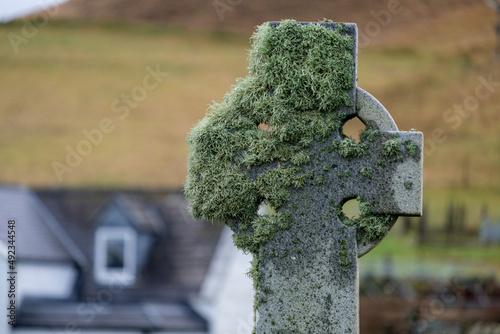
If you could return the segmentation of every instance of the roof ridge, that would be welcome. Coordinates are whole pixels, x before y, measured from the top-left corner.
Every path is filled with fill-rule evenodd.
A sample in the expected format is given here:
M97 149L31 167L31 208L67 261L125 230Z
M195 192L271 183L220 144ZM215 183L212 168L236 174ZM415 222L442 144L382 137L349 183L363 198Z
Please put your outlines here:
M37 195L32 189L26 188L28 195L28 200L34 209L40 216L45 224L70 255L81 267L88 267L89 262L84 254L71 237Z
M144 196L136 194L126 194L120 192L114 196L111 201L117 203L129 217L132 221L140 224L135 228L150 230L157 233L162 231L164 227L162 223L161 224L162 219L156 211L157 211L156 203L145 198ZM142 218L138 216L135 210L139 210L143 216ZM146 222L141 220L143 218L147 220ZM146 223L150 226L148 226L143 223Z

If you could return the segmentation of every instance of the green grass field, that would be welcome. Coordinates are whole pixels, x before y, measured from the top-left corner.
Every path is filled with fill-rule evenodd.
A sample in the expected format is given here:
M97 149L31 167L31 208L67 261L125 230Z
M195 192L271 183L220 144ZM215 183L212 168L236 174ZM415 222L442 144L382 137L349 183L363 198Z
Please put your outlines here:
M212 99L221 98L237 77L245 74L245 61L248 36L182 31L161 25L88 22L70 22L60 21L50 23L26 44L19 47L20 51L17 55L5 38L0 46L0 111L3 122L0 136L1 176L3 182L24 182L31 185L179 186L185 175L186 146L185 141L186 134L196 121L202 118ZM71 173L65 173L61 184L51 166L53 161L64 163L67 145L76 150L79 142L86 139L81 131L97 128L104 117L113 121L114 130L103 138ZM144 97L139 94L130 107L121 102L113 107L114 101L125 95L131 95L134 88L143 86L143 80L148 74L147 67L168 72L168 76ZM2 34L21 31L21 23L0 26ZM128 109L126 118L123 111L113 112L124 106Z
M370 272L383 276L384 264L389 257L393 264L394 274L399 277L405 277L426 276L436 278L448 278L458 275L470 275L476 277L495 277L500 280L500 247L496 245L480 245L474 242L463 244L448 244L437 242L420 247L416 246L414 234L403 235L399 232L396 224L394 230L375 248L368 255L360 258L360 273L366 273Z
M0 182L45 186L181 187L186 174L186 133L205 113L210 104L221 99L238 77L246 76L249 45L249 34L193 30L151 23L127 23L103 21L53 20L19 46L17 54L9 41L9 34L22 36L23 22L19 21L0 26L0 116ZM499 64L492 61L494 12L477 5L461 13L455 13L429 25L414 25L388 32L380 40L361 50L359 56L358 85L369 91L384 104L402 130L416 129L424 133L426 140L424 193L432 217L442 217L450 199L468 201L470 219L477 225L480 207L486 202L492 216L500 219L500 86L494 86L488 97L475 99L477 87L487 80L499 81ZM97 130L104 119L109 128L90 148L81 143L87 139L82 132ZM79 149L88 154L78 161L70 157L72 165L55 175L53 162L67 165L68 151ZM153 90L146 90L144 81L155 68L167 73ZM465 106L462 113L453 110L456 105Z

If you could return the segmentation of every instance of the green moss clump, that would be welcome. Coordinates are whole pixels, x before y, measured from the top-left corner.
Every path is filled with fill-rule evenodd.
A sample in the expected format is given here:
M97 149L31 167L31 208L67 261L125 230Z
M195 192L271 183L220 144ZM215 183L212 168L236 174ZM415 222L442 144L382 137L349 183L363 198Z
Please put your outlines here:
M364 176L368 178L371 178L373 173L373 172L372 168L366 167L364 167L360 169L360 173Z
M258 252L260 245L264 244L272 239L277 231L287 229L291 227L291 214L287 211L277 211L274 216L259 216L250 223L245 225L241 223L238 225L239 231L238 233L233 233L233 240L236 246L246 251L250 251L254 254Z
M365 129L360 131L359 137L361 142L370 141L370 142L374 142L375 138L375 136L379 136L381 133L381 131L379 130L374 130L367 126Z
M370 203L366 202L362 196L356 198L359 203L360 216L355 219L350 219L342 214L341 207L339 204L337 211L343 223L347 225L356 227L358 240L363 236L370 241L374 241L382 239L389 231L390 224L394 219L394 215L378 214L372 213L371 207Z
M339 154L343 157L345 158L349 158L360 157L366 154L367 152L367 145L362 143L357 142L355 139L348 137L349 138L344 138L340 143L338 147Z
M259 175L255 180L255 185L259 190L259 195L266 199L266 200L272 207L277 208L281 207L289 198L289 187L293 185L296 189L302 187L305 181L305 176L299 174L297 168L280 166L276 168L267 170Z
M249 74L244 79L240 79L222 101L211 106L207 115L191 131L187 140L189 146L188 175L183 186L189 203L189 210L194 217L223 222L234 229L234 241L241 249L254 253L280 229L290 228L291 215L280 208L288 201L291 189L303 187L306 178L314 178L311 172L302 173L298 166L307 165L314 153L308 150L314 141L324 141L341 128L347 115L336 110L341 107L354 105L347 91L354 86L354 60L351 52L354 46L353 38L342 33L342 24L333 29L319 24L302 25L292 20L285 20L276 26L266 23L260 26L252 37L252 48L249 54ZM257 210L261 202L266 202L276 210L275 216L257 216ZM360 156L359 145L352 148L342 148L349 157ZM265 131L259 128L259 124L267 124Z
M292 164L299 166L308 163L310 160L310 156L304 151L300 151L300 152L294 155L291 159Z
M384 155L386 156L390 156L398 154L400 149L400 144L399 140L395 139L389 139L391 140L387 140L383 143L383 147Z
M251 266L247 274L252 280L253 281L254 295L254 310L256 310L258 306L259 301L258 298L258 285L262 277L262 275L259 271L258 269L260 261L260 256L257 254L254 255L251 261ZM254 323L256 320L256 313L254 313ZM255 327L254 326L253 332L255 331Z
M318 177L316 180L316 185L322 185L326 184L326 179L323 177Z
M281 22L279 26L273 27L268 23L261 25L253 36L253 46L250 52L250 76L255 76L262 80L265 86L272 89L274 97L292 110L309 110L332 111L343 105L352 106L353 104L345 90L353 87L352 71L354 64L350 51L353 46L353 40L349 36L341 34L342 25L335 30L316 24L302 25L293 20L286 20Z
M348 177L352 174L351 173L350 169L347 169L343 172L338 172L338 174L337 174L340 178L345 177L347 178Z
M413 157L416 156L417 149L417 145L412 141L408 139L405 143L406 148L408 151L409 155Z

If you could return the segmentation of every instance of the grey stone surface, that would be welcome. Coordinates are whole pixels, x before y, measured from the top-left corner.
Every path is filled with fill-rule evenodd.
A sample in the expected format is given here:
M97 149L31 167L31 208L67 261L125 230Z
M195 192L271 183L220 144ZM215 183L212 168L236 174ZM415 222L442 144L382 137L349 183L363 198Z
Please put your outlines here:
M336 133L326 142L315 142L312 151L317 152L307 166L307 170L313 170L314 178L308 180L303 188L292 192L290 201L282 209L292 212L293 226L288 230L279 231L272 241L266 244L261 251L259 269L262 276L257 294L259 318L257 325L257 333L358 333L358 258L376 246L381 239L370 240L355 227L343 223L337 213L337 204L362 195L371 205L375 214L390 214L395 216L385 225L390 228L399 215L419 215L421 210L422 156L422 134L418 132L383 131L371 141L367 141L368 152L367 156L345 159L337 151L328 152L327 145L333 140L340 140L340 134ZM358 114L366 116L374 130L395 127L388 113L384 116L379 114L386 111L374 102L365 101ZM392 156L384 155L383 143L388 140L399 141L398 153ZM413 156L404 148L406 139L416 144L416 151ZM363 168L372 168L372 177L366 177L359 172ZM317 177L325 178L324 184L317 186ZM323 166L330 166L327 172ZM411 181L411 187L404 185ZM351 175L345 175L348 169Z
M280 99L297 96L298 101L287 104L276 101L265 109L271 111L268 131L257 126L266 119L250 118L254 104L239 104L242 92L254 97L258 94L260 107L276 97L275 90L269 89L263 95L255 91L234 89L232 109L223 104L218 114L201 122L191 134L190 177L185 188L194 216L207 216L211 219L223 219L233 229L236 245L254 254L252 273L256 290L256 334L281 333L358 333L358 258L368 252L382 240L400 215L420 215L422 199L422 134L414 131L399 131L390 114L374 97L356 86L357 32L355 24L345 24L340 34L348 34L349 45L331 47L330 34L324 34L322 44L309 44L310 34L292 32L304 28L288 20L278 36L265 29L267 41L256 49L270 52L281 48L267 48L275 42L288 46L278 58L285 62L274 63L274 54L255 61L268 70L264 76L279 77L278 87L285 87L281 81L301 84L290 89L281 88ZM305 63L290 56L297 48L291 47L297 41L316 51L319 45L331 50L328 57L336 58L334 50L343 50L343 60L309 72L295 70L279 76L280 68L300 69ZM347 92L350 98L328 109L312 103L315 108L304 110L301 103L322 90L310 83L324 78L324 72L347 77L322 94L323 102ZM340 122L359 117L368 128L360 136L360 142L344 136ZM345 217L341 210L346 201L356 198L360 201L361 216L355 220ZM247 121L238 128L226 126L241 116L240 122ZM236 147L243 144L241 138L247 139L240 152L233 153L227 146ZM304 113L302 121L290 122L295 113ZM335 28L339 23L321 22L324 27ZM318 62L326 56L320 53L313 61ZM307 80L297 79L307 72ZM300 131L293 132L288 129L300 127ZM248 145L252 154L246 155Z
M399 131L396 124L389 113L381 103L375 98L370 94L361 88L357 87L356 92L356 97L357 117L367 126L384 131Z
M423 137L420 132L400 131L385 108L368 93L358 88L356 101L357 111L356 115L375 132L365 142L367 154L360 157L344 158L337 150L330 152L329 143L342 140L342 134L334 133L326 142L314 142L310 161L304 168L313 172L313 178L307 180L303 188L292 191L290 200L280 209L291 212L293 222L291 229L279 231L272 240L263 246L259 254L258 272L261 276L256 297L258 315L256 329L257 334L272 333L359 333L358 306L358 258L376 246L383 237L366 236L357 226L345 225L338 213L339 204L361 195L371 206L373 215L384 214L393 215L381 226L390 229L399 215L420 215L422 206L422 153ZM383 149L388 140L395 143L395 151L390 155ZM363 168L372 170L369 177L360 172Z
M404 151L406 143L409 141L413 142L417 147L414 156L410 156L410 158L400 162L393 173L391 179L379 180L380 185L386 181L390 181L390 188L381 189L384 193L389 190L392 195L390 199L372 207L374 213L384 213L398 215L402 215L417 216L421 215L422 209L423 151L423 133L415 131L399 131L394 121L389 113L382 104L367 92L358 87L357 90L357 117L368 127L384 132L383 136L388 140L392 138L398 140L401 145L400 149ZM411 182L411 187L405 186L405 182L408 186ZM396 159L400 155L395 155Z
M479 240L481 244L500 244L500 222L496 222L492 221L487 218L483 218L481 222L479 234Z

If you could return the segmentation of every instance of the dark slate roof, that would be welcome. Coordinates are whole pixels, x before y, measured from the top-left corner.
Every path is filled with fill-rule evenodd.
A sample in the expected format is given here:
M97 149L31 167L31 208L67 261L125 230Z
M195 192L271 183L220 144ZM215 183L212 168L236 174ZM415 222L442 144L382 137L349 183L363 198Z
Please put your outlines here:
M219 239L222 225L201 221L195 221L187 210L187 202L182 192L166 190L149 191L135 190L122 190L62 189L37 189L36 193L44 204L58 220L84 255L89 265L81 267L82 278L77 296L82 300L95 297L102 287L94 282L92 265L93 253L94 221L97 213L116 198L124 205L128 205L129 210L140 219L148 220L152 218L144 218L144 207L155 207L164 228L155 227L157 240L145 267L134 285L124 288L122 292L113 296L115 302L185 302L199 291Z
M8 240L7 235L7 220L12 219L16 221L15 228L16 236L15 241L17 261L46 261L51 262L55 261L72 262L77 260L70 254L74 251L78 259L79 253L71 239L61 228L47 209L38 199L36 195L29 189L21 186L12 186L0 185L0 219L1 223L0 234L0 241L7 245Z
M17 321L17 327L61 329L71 323L82 329L120 330L125 329L146 332L157 330L165 333L170 332L207 332L207 322L194 312L188 303L200 290L221 233L222 225L209 223L205 221L195 221L187 211L187 203L182 192L165 190L151 191L129 190L53 189L38 189L34 191L18 187L0 187L0 211L4 221L14 215L17 221L19 236L24 235L22 246L23 256L35 260L72 260L77 266L80 276L75 292L69 300L54 300L24 299ZM95 222L99 212L111 204L118 204L143 229L155 234L156 240L148 262L133 286L115 286L109 287L98 285L93 279L93 242L95 230ZM0 240L6 241L5 232L1 231ZM95 305L100 298L103 302Z
M144 232L155 232L160 233L165 228L163 220L156 209L156 205L152 203L149 203L140 196L118 194L113 201L131 218L131 221L135 223L137 229Z
M103 303L95 305L86 305L80 302L65 301L29 300L23 302L22 310L18 317L22 322L22 327L51 328L66 328L70 323L74 331L91 329L110 330L139 330L144 333L156 330L163 332L207 332L207 323L187 305L183 303L131 303L111 304Z

